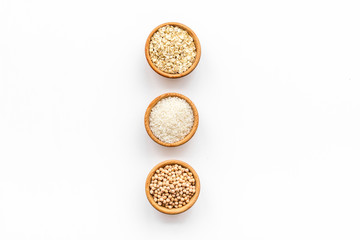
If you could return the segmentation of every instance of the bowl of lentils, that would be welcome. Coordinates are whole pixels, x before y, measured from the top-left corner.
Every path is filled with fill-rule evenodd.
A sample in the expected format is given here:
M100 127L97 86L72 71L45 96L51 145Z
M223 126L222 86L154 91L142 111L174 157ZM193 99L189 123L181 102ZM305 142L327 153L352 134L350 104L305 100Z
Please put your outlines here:
M179 146L190 140L196 132L199 122L199 114L193 102L187 97L178 93L165 93L154 99L149 105L145 113L144 122L146 130L151 139L162 146L171 147Z
M188 27L180 23L172 22L168 22L158 26L149 34L145 46L145 52L146 58L150 66L154 71L163 76L169 78L179 78L187 75L195 69L200 59L201 53L201 48L199 40L195 33Z
M146 195L151 205L160 212L167 214L178 214L184 212L193 206L198 198L200 191L200 183L198 175L190 165L184 162L177 160L167 160L156 165L150 172L147 177L145 187Z

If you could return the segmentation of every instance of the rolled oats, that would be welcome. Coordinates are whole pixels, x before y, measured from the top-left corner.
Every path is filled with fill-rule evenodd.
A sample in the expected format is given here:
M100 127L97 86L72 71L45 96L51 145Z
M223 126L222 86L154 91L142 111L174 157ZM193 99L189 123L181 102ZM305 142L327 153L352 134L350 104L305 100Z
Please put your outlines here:
M151 60L156 67L160 70L167 73L174 74L179 74L184 72L188 70L195 61L196 53L196 49L194 39L190 36L188 32L176 26L168 25L158 29L153 35L150 40L149 52Z

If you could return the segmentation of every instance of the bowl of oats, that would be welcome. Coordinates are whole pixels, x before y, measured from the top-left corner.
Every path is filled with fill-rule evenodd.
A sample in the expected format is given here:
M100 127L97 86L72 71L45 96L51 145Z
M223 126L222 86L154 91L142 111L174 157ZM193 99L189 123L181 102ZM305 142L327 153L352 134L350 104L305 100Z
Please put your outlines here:
M180 23L173 22L169 22L157 26L148 36L145 46L145 55L148 63L153 70L162 76L169 78L179 78L187 75L195 69L199 62L201 54L201 48L199 40L195 33L188 27Z
M188 164L182 161L176 160L167 160L156 165L150 172L147 177L145 185L145 190L147 198L151 205L157 210L166 214L178 214L184 212L192 207L197 200L200 192L200 181L198 176L194 169Z

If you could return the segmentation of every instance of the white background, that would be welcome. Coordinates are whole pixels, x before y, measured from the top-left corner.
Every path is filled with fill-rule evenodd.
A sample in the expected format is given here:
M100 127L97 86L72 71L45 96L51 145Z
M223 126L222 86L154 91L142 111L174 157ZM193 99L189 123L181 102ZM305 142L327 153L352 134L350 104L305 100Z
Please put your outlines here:
M172 1L66 0L58 1L0 0L0 240L101 239L285 239L360 239L360 6L358 1L321 1L317 0L289 1ZM197 33L202 46L202 57L196 70L184 79L172 80L157 75L148 65L144 56L145 39L154 27L167 21L177 21L189 26ZM166 159L179 159L189 163L199 173L202 188L198 201L188 212L175 216L162 215L147 202L144 191L145 178L154 165ZM146 108L152 99L165 92L179 92L189 97L197 106L200 118L199 128L193 139L182 147L168 148L157 145L146 135L143 119Z

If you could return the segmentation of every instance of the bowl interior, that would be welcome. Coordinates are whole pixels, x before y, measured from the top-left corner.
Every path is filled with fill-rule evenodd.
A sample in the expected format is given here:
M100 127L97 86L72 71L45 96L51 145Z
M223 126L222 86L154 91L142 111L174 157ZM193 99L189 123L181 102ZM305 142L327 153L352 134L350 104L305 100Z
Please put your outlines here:
M182 161L176 160L167 160L156 165L149 173L147 177L145 187L146 195L150 203L154 208L163 213L170 214L178 214L183 212L187 210L192 207L195 203L199 195L200 191L200 181L198 176L194 169L188 164ZM196 191L193 197L191 198L189 203L180 208L174 209L169 209L158 205L154 200L150 193L149 187L151 180L151 178L154 174L156 170L167 165L171 165L172 164L176 164L180 165L189 169L193 175L195 179L195 187Z
M188 27L185 25L180 23L172 22L167 22L169 23L164 23L156 27L149 35L146 42L145 47L145 52L146 58L149 64L154 71L163 76L169 78L177 78L185 76L192 72L196 67L199 62L201 54L201 48L199 40L195 33ZM153 35L158 29L167 25L176 26L185 30L189 33L189 34L194 40L195 45L196 49L196 55L194 63L193 63L189 69L182 73L176 74L172 74L164 72L157 68L153 63L150 57L149 49L151 38Z
M174 147L179 146L185 143L191 139L195 133L197 129L199 121L198 111L197 110L194 104L190 99L183 95L178 93L166 93L159 96L152 101L149 105L146 111L144 120L145 124L145 127L148 134L155 142L161 145L169 147ZM191 107L193 111L194 117L194 123L192 128L190 132L186 137L179 141L174 143L167 143L163 142L154 135L150 128L150 114L153 107L162 99L166 98L169 97L178 97L183 99L188 102Z

